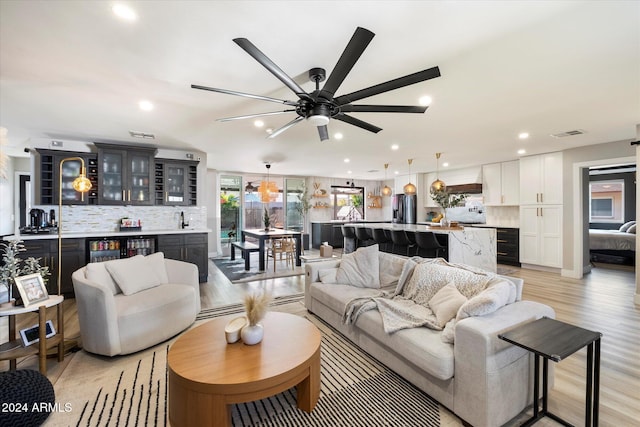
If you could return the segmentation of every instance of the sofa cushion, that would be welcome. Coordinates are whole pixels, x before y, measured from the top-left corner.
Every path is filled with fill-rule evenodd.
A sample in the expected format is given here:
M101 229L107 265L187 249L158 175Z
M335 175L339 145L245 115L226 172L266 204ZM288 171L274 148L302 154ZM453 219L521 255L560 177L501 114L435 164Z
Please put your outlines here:
M121 291L106 268L107 262L94 262L86 265L85 275L86 279L97 284L102 287L107 289L114 295L120 293Z
M438 325L443 328L449 321L455 317L459 309L468 299L460 293L452 281L442 288L430 299L428 304L429 306L436 316Z
M387 335L383 330L381 315L375 309L361 314L354 326L384 346L397 357L406 360L420 369L441 380L448 380L454 376L454 345L442 342L439 331L421 327L405 329Z
M105 267L123 293L128 296L146 289L158 286L161 282L159 275L153 268L153 263L147 261L143 255L137 255L133 257L105 262Z
M145 257L146 261L151 264L151 266L154 271L157 274L161 284L169 283L168 274L166 269L166 265L164 259L164 252L156 252Z
M320 280L322 283L326 283L335 284L337 281L336 275L337 275L338 268L329 268L325 269L322 269L318 271L318 275Z
M379 259L380 283L381 287L389 286L393 285L393 286L397 285L400 276L403 270L403 268L406 262L406 258L403 258L383 252L379 252Z
M310 288L310 292L312 297L341 315L345 312L347 303L355 298L378 296L382 293L380 289L360 288L348 285L334 284L315 282Z
M354 286L362 288L380 288L380 284L378 244L361 248L353 252L342 256L336 277L337 283L341 284Z

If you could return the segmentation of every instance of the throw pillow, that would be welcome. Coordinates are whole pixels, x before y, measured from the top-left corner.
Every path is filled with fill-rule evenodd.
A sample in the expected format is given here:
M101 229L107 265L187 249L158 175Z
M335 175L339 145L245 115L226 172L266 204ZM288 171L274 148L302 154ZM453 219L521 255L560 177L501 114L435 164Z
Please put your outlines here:
M452 281L438 291L429 301L429 306L436 316L438 325L443 328L449 321L455 317L459 309L468 299L460 293Z
M85 277L90 281L94 282L103 287L108 289L114 295L115 295L121 292L120 289L114 281L112 277L105 267L106 262L94 262L86 265L86 272Z
M153 268L152 263L148 262L143 255L137 255L133 257L106 262L105 267L125 295L131 295L144 290L157 286L161 283L159 276Z
M484 290L477 295L469 299L459 309L456 318L458 321L465 318L475 316L481 316L492 313L504 306L515 302L516 298L516 293L515 284L508 280L498 280L490 285Z
M628 229L632 226L636 224L636 221L630 221L625 223L619 228L620 233L621 232L628 232Z
M379 259L379 251L377 243L376 245L360 248L354 252L343 255L336 276L336 283L349 285L366 288L380 288Z
M151 264L152 269L157 273L159 279L161 284L165 284L169 283L168 274L166 269L166 265L164 259L164 252L157 252L152 254L145 257L146 261Z
M380 285L384 287L393 285L397 285L407 259L396 256L380 253L379 256Z
M338 268L331 268L327 269L320 269L318 272L320 280L323 283L336 284L337 282L336 276L337 274Z
M634 224L630 226L627 230L628 233L636 234L636 224Z

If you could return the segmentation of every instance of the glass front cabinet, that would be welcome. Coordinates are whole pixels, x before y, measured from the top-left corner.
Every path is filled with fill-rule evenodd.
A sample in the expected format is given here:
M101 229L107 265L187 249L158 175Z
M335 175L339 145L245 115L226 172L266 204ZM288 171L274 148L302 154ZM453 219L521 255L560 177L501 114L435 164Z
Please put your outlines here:
M99 204L108 205L153 205L154 183L154 156L156 149L135 148L106 144L96 144L98 148L100 189L98 194Z
M197 161L186 161L162 159L156 159L155 166L155 205L165 205L188 206L197 204Z
M50 205L59 204L60 187L62 190L62 205L97 204L98 186L97 155L93 153L85 153L37 149L37 158L38 164L36 180L36 204ZM82 162L71 158L78 156L84 160L87 178L92 182L92 189L87 193L80 193L73 189L73 181L79 176ZM62 163L62 175L60 175L60 167Z

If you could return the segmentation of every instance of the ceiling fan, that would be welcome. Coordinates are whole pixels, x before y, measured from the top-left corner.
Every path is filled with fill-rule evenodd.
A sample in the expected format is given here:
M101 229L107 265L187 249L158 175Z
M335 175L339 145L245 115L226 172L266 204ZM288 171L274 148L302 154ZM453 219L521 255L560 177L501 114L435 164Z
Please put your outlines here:
M275 76L298 96L297 102L229 90L196 85L190 85L193 88L273 102L293 107L286 110L223 118L217 121L228 121L296 112L297 117L270 134L267 138L274 138L305 119L317 127L321 141L329 139L327 124L332 118L361 128L374 133L381 132L381 128L346 114L347 113L373 112L392 113L425 113L427 106L377 105L361 105L352 103L362 99L441 76L437 66L334 98L335 93L373 38L375 33L358 26L333 70L326 80L324 86L320 89L320 83L326 79L326 71L322 68L314 68L309 71L309 79L317 84L315 91L308 93L252 43L245 38L237 38L232 40Z

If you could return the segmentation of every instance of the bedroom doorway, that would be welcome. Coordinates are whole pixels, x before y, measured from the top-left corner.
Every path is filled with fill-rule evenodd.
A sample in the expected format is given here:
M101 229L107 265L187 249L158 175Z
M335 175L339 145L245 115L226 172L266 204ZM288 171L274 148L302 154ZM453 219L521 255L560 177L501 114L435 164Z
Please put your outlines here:
M583 218L586 227L584 239L589 266L593 268L612 268L630 271L635 271L635 247L636 193L636 166L635 162L622 163L618 162L603 163L585 168L583 195L584 195Z

